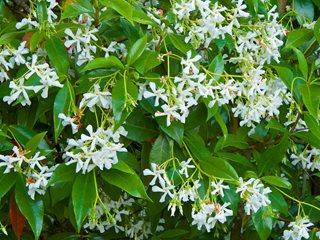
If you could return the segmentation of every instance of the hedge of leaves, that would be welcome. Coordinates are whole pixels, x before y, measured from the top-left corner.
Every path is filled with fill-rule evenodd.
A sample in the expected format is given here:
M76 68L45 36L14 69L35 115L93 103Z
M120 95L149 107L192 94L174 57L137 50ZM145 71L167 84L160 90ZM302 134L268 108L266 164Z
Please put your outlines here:
M176 0L61 0L40 0L36 1L0 0L0 239L154 239L320 239L320 125L319 121L320 85L320 2L316 0Z

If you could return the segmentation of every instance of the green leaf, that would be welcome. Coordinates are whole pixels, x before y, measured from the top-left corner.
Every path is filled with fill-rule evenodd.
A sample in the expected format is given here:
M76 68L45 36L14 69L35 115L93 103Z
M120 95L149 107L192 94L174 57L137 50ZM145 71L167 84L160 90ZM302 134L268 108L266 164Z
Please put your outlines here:
M122 160L119 159L117 164L112 165L112 168L115 169L119 170L119 171L131 174L135 174L135 171Z
M150 201L152 200L148 197L148 196L145 190L145 188L141 180L137 174L131 174L119 171L114 169L109 169L111 170L101 172L101 175L104 180L110 184L118 187L123 190L127 192L131 195L135 197L146 199Z
M214 157L207 161L200 161L200 166L203 171L212 176L220 178L231 179L237 179L239 178L237 173L233 167L225 160L221 158Z
M138 39L129 50L127 58L127 65L129 65L129 66L136 62L136 61L142 54L146 46L147 42L147 35L145 34L142 38Z
M320 96L320 87L316 85L312 85L304 84L300 86L300 90L302 94L302 98L305 105L311 115L316 119L318 119L318 115Z
M170 33L166 36L168 37L170 41L176 49L178 49L181 53L186 54L186 52L187 52L192 49L192 46L190 44L186 44L183 36L171 33Z
M157 121L159 125L161 130L174 140L180 145L181 145L183 137L184 131L184 124L179 121L173 121L170 126L167 126L166 120L166 116L159 116L161 117L156 117L156 121Z
M117 129L126 119L129 115L131 111L130 106L126 106L131 103L127 101L130 97L132 101L136 101L138 96L138 89L136 85L129 80L126 81L123 77L122 79L118 79L114 86L112 90L112 104L113 114L115 122L115 129Z
M30 51L33 52L41 41L43 40L44 36L45 36L43 32L39 31L37 31L33 33L30 39Z
M287 130L278 120L272 119L271 119L265 127L267 129L275 129L281 132L287 132Z
M48 18L47 11L47 6L46 1L42 0L39 0L37 3L37 10L36 8L37 14L37 19L40 24L44 22L45 20L46 22Z
M109 7L113 9L128 20L129 22L133 23L133 6L124 0L107 0L105 1L101 1L101 3L105 6Z
M265 176L260 179L272 185L283 188L290 189L292 188L292 186L290 182L285 179L282 178L277 176Z
M18 37L18 36L22 34L21 32L8 32L10 33L6 33L0 36L0 45L8 44L9 43L14 39Z
M10 125L9 128L11 132L14 136L17 141L24 147L26 146L26 145L36 134L33 130L27 127L12 125ZM39 150L50 150L50 148L46 142L44 139L40 140L37 146Z
M22 175L20 175L17 179L16 183L15 196L16 202L18 207L21 212L26 218L34 234L36 240L37 239L38 239L41 233L43 224L44 208L43 201L37 198L37 195L34 200L31 199L27 192L26 184L24 180Z
M253 164L245 157L238 153L220 152L216 154L221 158L223 158L229 161L231 161L242 165L250 168L254 168Z
M301 26L305 21L301 16L299 15L301 15L307 18L311 21L313 21L314 17L314 7L312 1L313 0L294 0L294 6L295 10L298 14L296 15L298 20Z
M77 232L80 232L81 227L83 222L92 208L93 208L96 198L96 189L94 176L93 172L89 172L91 173L82 174L78 174L76 177L72 190L72 201L75 215Z
M314 136L319 136L320 138L320 127L317 121L316 120L318 119L314 119L310 114L306 113L304 115L304 120L306 123L308 127L312 134L316 135Z
M252 219L255 227L261 240L267 240L269 237L271 233L273 226L273 219L270 212L269 208L265 207L261 207L257 212L252 215Z
M1 185L0 192L0 199L12 188L16 181L17 174L15 173L3 173L1 170L0 179L0 187Z
M86 13L93 15L94 14L94 10L89 0L77 0L76 3L69 4L66 8L62 13L61 18L62 19L74 17L80 16L78 15Z
M110 56L106 58L100 57L101 58L96 58L89 62L81 71L82 72L83 72L95 69L103 68L107 69L111 68L120 69L124 69L124 67L122 63L117 57L113 56Z
M30 155L33 155L36 151L38 147L38 146L43 139L47 133L48 132L43 132L38 134L37 134L34 136L26 143L25 148L26 149L30 150Z
M58 37L52 37L46 41L45 44L45 48L48 54L48 56L50 60L53 64L59 74L66 75L68 74L69 64L69 56L65 47Z
M147 72L152 69L161 64L161 62L159 58L159 53L154 51L146 50L142 53L142 54L137 60L134 65L134 66L137 70L139 72L142 74L146 73Z
M298 59L299 64L299 68L305 79L308 80L308 65L307 61L304 56L304 55L299 49L292 47L292 48L296 54Z
M207 109L205 104L203 103L199 103L193 111L191 111L186 120L184 128L186 129L184 130L190 130L195 128L206 122L207 116Z
M320 17L319 17L316 22L314 26L314 30L313 31L316 38L319 44L320 42Z
M223 74L224 70L224 61L220 52L211 62L208 69L215 74L219 74L217 75ZM215 76L216 80L217 79L221 78L219 76Z
M181 240L181 237L186 235L190 231L188 231L184 229L169 229L171 230L167 230L163 232L162 232L158 235L156 236L159 237L161 239L176 238L176 239L180 237Z
M194 131L188 131L187 133L186 131L186 136L184 137L184 141L187 146L194 157L200 161L210 161L211 159L211 154L208 149L207 149L203 140L200 136L199 134L198 134Z
M160 135L156 140L153 145L151 149L150 156L150 162L152 163L161 164L167 160L171 158L170 153L171 152L169 143L167 139L164 136Z
M287 202L283 196L279 191L274 188L271 187L272 192L268 194L269 200L270 198L272 208L277 210L286 215L288 214L288 206Z
M217 111L214 116L215 119L219 125L221 129L224 136L224 139L226 139L228 134L228 130L226 124L223 119L220 113Z
M285 134L282 138L280 143L276 145L270 147L262 153L260 159L257 159L259 174L261 177L262 173L266 173L276 166L278 164L279 164L285 155L287 151L289 145L288 138L288 134Z
M307 42L313 38L313 31L309 29L301 28L303 29L292 30L294 31L289 32L288 37L286 44L286 47L298 47L304 43Z
M136 108L129 116L126 121L124 125L124 126L128 133L125 137L137 142L142 142L154 137L158 135L159 133L157 128L158 128L157 124L156 123L152 118L145 116L144 112L140 109Z
M74 103L74 99L75 99L73 88L69 82L67 81L64 85L64 87L59 90L55 98L53 109L53 113L54 131L54 138L56 143L58 139L58 138L64 127L62 124L62 120L57 116L61 113L63 113L67 116L70 116L72 112L72 107Z
M64 164L61 164L57 166L57 167L54 171L48 183L48 186L52 185L56 183L73 181L76 175L76 171L75 164L68 165Z

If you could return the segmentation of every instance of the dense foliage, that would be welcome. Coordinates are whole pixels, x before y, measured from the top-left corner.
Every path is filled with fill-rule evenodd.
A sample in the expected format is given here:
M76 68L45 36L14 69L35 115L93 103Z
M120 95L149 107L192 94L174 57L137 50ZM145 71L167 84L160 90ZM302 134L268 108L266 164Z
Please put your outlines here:
M320 125L319 120L320 86L320 2L316 0L277 1L273 0L91 0L2 0L0 6L0 239L154 239L320 239Z

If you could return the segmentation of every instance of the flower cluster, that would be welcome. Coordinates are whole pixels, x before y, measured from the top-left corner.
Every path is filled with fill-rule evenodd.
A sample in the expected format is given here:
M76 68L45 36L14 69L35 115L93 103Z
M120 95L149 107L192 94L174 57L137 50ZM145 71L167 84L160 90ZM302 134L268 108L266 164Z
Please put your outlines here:
M119 236L122 232L128 238L138 240L148 239L152 233L151 228L151 223L148 219L144 207L140 206L141 208L138 214L132 215L132 211L138 211L134 209L135 199L128 197L126 193L120 196L118 200L113 200L109 197L102 191L100 191L100 197L101 201L97 204L91 212L88 221L84 226L84 228L90 230L97 229L100 233L104 233L110 229L114 229L114 230ZM162 224L164 223L164 219L160 219L158 224L156 228L156 233L164 230Z
M309 150L305 149L304 151L299 154L295 155L297 154L292 153L290 157L293 165L301 164L302 168L311 170L312 171L319 171L320 169L320 150L316 148L313 147Z
M40 155L40 152L36 152L33 156L30 155L30 151L21 149L16 146L12 147L12 155L0 155L0 167L5 167L4 173L8 173L12 170L16 172L22 173L26 179L26 183L28 188L28 192L29 196L33 199L35 198L35 192L44 196L48 181L57 165L53 166L50 168L44 164L46 157Z
M111 126L105 130L101 127L94 131L92 125L88 125L86 129L90 135L81 134L80 139L68 139L68 144L65 150L64 156L67 165L74 163L76 163L76 172L82 171L83 174L92 170L96 167L102 170L105 169L110 169L112 165L118 163L117 152L125 152L127 151L123 144L119 142L121 135L126 135L127 133L123 127L121 127L114 131L113 126Z
M310 229L308 228L314 225L313 222L312 224L308 218L309 217L297 217L295 221L290 223L288 226L291 229L283 231L283 238L286 240L300 240L304 238L305 239L309 239L310 235L309 234Z

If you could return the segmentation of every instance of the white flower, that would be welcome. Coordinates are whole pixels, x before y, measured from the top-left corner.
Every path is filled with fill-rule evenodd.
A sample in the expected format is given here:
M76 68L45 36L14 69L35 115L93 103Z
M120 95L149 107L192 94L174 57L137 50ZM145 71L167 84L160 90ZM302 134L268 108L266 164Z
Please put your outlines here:
M211 186L215 187L214 188L214 190L210 193L214 195L218 193L218 195L222 195L220 196L224 197L224 193L223 190L226 189L230 189L228 185L223 185L222 182L223 184L223 180L220 180L220 181L216 183L217 182L212 181L214 182L211 182Z
M152 186L155 185L157 179L159 180L160 184L164 184L165 182L165 181L161 175L165 174L165 170L163 169L159 169L159 166L157 164L153 163L151 163L151 169L153 170L145 169L143 172L144 175L147 176L154 176L150 183L148 183Z
M173 198L174 194L170 191L174 190L174 185L170 184L172 183L168 181L159 181L161 186L162 187L157 186L153 186L152 189L153 192L158 192L163 193L159 201L160 202L165 202L165 199L167 195L171 198Z
M188 74L191 72L194 74L198 74L199 73L199 69L193 64L201 59L201 56L199 55L194 56L196 57L191 58L191 55L192 53L190 49L187 53L187 59L183 59L181 60L181 64L184 65L183 73Z
M167 103L168 102L168 98L166 94L164 93L166 92L165 89L157 89L157 88L154 82L150 82L149 85L150 89L151 87L152 92L145 90L143 93L144 98L156 97L154 106L158 106L159 104L159 100L161 99Z
M18 66L21 64L25 64L26 61L25 60L23 56L25 54L29 53L29 52L28 48L25 47L26 43L26 41L23 41L18 48L18 49L13 51L13 58L15 62Z
M156 112L155 115L156 117L161 116L166 116L166 122L167 126L169 126L171 125L171 121L175 120L173 119L175 118L179 119L180 117L180 116L177 112L178 108L177 106L173 106L171 107L166 104L165 104L161 106L164 112Z
M286 240L301 240L302 238L309 239L309 227L313 226L313 225L307 217L302 218L298 216L294 222L289 222L291 223L287 226L291 229L287 230L285 230L283 234L283 238Z
M68 27L67 29L65 29L64 33L72 39L69 39L64 42L65 47L70 48L75 46L75 47L78 53L79 52L81 51L82 33L82 31L79 27L77 30L75 35Z
M116 48L114 46L118 45L117 44L117 42L116 41L112 41L107 48L103 47L102 48L103 51L105 51L105 57L108 57L109 55L109 53L113 53L116 52Z
M99 106L105 109L111 108L112 106L112 104L111 93L107 91L100 91L100 87L99 84L94 84L94 92L92 93L86 93L83 95L83 99L81 100L79 108L83 108L85 106L89 107L90 111L93 112L94 112L95 108L95 105Z
M251 211L256 212L263 206L267 206L271 203L267 195L267 194L271 192L270 188L268 186L266 189L262 183L261 184L259 179L250 178L247 182L242 181L244 180L240 176L239 181L240 183L238 188L237 188L236 192L240 192L240 197L246 201L245 203L245 207L244 208L247 215L250 215Z
M27 25L28 25L28 29L30 29L34 27L36 28L40 28L38 27L40 26L38 22L31 20L30 16L29 18L24 18L19 22L16 24L16 28L19 29Z
M184 174L187 179L189 177L188 172L188 168L194 168L196 167L192 164L188 164L193 160L190 158L186 161L182 161L181 164L181 169L179 171L180 174Z
M75 124L76 119L74 118L68 117L63 113L59 113L58 118L62 119L63 120L62 123L63 126L71 125L73 135L74 134L78 132L79 125Z

